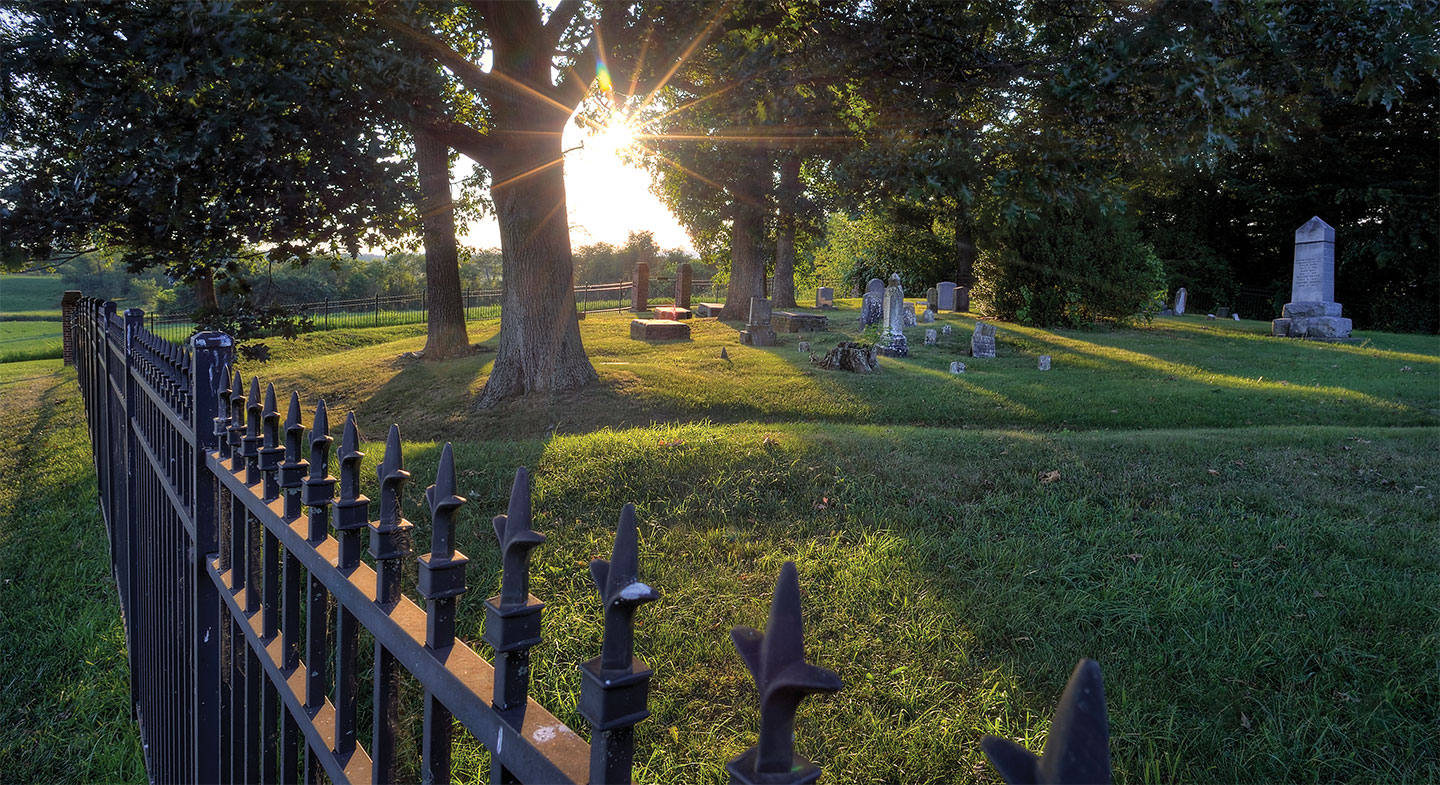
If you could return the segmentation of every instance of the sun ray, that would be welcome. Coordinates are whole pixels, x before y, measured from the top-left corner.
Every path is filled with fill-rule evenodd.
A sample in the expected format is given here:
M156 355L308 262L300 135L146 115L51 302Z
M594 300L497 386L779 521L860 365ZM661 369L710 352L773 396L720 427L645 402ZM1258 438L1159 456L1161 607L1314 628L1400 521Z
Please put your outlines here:
M718 8L717 12L700 33L691 39L686 48L671 66L659 83L645 97L640 103L637 111L643 111L664 88L695 51L699 47L735 4L736 0L730 0Z
M505 179L492 184L491 189L492 191L499 188L504 187L524 179L528 178L559 164L563 163L563 158L557 157L557 158Z

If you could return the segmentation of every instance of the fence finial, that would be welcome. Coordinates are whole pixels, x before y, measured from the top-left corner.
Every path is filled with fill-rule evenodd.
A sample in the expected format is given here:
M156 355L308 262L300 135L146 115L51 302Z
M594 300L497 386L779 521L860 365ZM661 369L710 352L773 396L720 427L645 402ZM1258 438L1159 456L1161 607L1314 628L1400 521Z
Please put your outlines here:
M360 493L360 466L365 454L359 450L359 436L353 411L347 415L342 435L340 453L340 499L334 506L335 519L334 524L339 540L338 567L348 570L359 565L360 555L359 531L368 525L369 509L369 499Z
M459 495L451 443L447 442L443 448L437 470L435 484L426 489L426 498L432 517L431 558L448 559L454 554L454 528L456 511L468 501Z
M308 465L302 456L303 427L300 421L300 404L297 392L292 391L284 428L285 436L284 459L280 466L280 486L285 492L285 517L292 520L299 517L302 512L301 490Z
M465 567L469 559L454 548L454 530L456 513L467 500L458 495L452 445L446 442L440 457L435 484L426 489L425 496L432 515L431 552L418 558L417 591L430 602L427 614L427 645L434 649L445 648L454 642L454 599L465 592Z
M809 694L838 691L843 686L834 672L805 662L798 574L794 562L785 562L775 586L765 634L744 625L732 628L732 640L755 680L761 704L761 728L757 745L726 765L734 782L744 783L771 782L791 784L813 782L820 774L820 769L794 752L794 717L800 701Z
M376 602L387 606L398 601L400 594L401 569L399 559L410 552L409 538L412 524L402 516L403 491L412 474L404 469L403 454L398 426L392 424L387 438L385 454L377 471L381 492L378 520L370 526L370 550L377 562L376 577Z
M529 556L532 549L545 542L546 536L532 529L532 506L528 470L522 466L517 469L510 494L507 514L495 517L492 521L502 554L502 584L500 598L501 608L523 606L527 601L529 594Z
M1035 783L1039 785L1068 785L1082 783L1111 783L1112 775L1108 745L1108 720L1101 669L1097 662L1087 658L1080 661L1074 669L1060 698L1042 754L1039 758L1016 742L990 735L982 737L981 747L1001 777L1008 783Z
M640 605L657 600L659 595L654 589L638 580L638 539L636 515L633 504L628 503L623 507L610 561L594 560L589 564L593 580L599 590L604 606L604 638L602 644L601 667L606 671L629 672L633 655L633 615Z
M230 385L230 365L226 363L219 368L219 388L216 392L220 402L213 425L214 433L217 438L217 447L222 460L231 458L231 449L227 439L231 418L231 402L233 391Z
M232 460L231 471L237 471L243 467L242 443L246 428L246 399L242 392L244 388L242 378L239 371L235 369L231 386L231 414L227 440Z

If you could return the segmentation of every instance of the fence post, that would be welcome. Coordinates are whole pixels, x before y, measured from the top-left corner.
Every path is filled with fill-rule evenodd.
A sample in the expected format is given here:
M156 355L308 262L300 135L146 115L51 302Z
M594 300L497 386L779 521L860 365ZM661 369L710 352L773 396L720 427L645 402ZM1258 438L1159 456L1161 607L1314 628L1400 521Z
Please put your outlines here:
M136 410L137 390L133 374L136 333L143 326L143 310L132 307L123 312L124 325L123 342L123 397L119 413L123 450L122 471L124 471L124 505L114 526L124 533L125 550L119 557L124 560L127 628L138 624L136 613L136 602L139 597L138 576L134 558L135 553L145 545L136 544L138 513L135 434L130 425L130 414ZM148 678L148 674L141 670L138 647L132 637L129 647L132 707L138 718L140 695L138 681Z
M374 300L374 326L379 326L379 295L377 294Z
M77 304L83 294L77 290L68 290L63 293L61 302L62 322L63 364L67 366L74 366L76 362L75 357L74 323Z
M220 595L206 568L206 561L219 549L218 536L217 485L206 463L206 454L219 448L219 436L215 425L217 420L228 415L222 405L220 392L228 387L227 369L233 359L233 340L227 334L207 331L192 336L190 342L193 352L191 383L193 401L191 426L195 435L194 456L194 503L193 516L195 541L188 554L190 575L193 587L194 639L188 643L194 648L191 704L194 710L190 732L195 770L189 774L193 782L217 782L221 780L220 763L222 759L219 704L220 692Z

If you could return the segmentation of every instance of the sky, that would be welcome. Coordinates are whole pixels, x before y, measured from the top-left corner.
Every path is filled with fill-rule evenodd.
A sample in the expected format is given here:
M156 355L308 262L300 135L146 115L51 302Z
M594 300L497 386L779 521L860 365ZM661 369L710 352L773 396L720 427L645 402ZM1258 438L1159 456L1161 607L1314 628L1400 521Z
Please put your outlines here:
M630 231L648 230L654 232L656 243L663 249L680 248L693 253L693 247L687 234L659 199L649 191L651 179L648 173L622 160L616 148L618 140L587 132L572 121L567 126L562 139L565 156L564 165L572 248L602 241L622 246ZM498 222L491 216L459 228L463 244L481 248L500 247Z

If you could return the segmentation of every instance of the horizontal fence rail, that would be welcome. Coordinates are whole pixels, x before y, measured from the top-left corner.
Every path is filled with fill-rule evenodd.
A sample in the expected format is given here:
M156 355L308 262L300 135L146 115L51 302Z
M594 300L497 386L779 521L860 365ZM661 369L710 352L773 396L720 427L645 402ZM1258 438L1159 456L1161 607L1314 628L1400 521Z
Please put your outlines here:
M532 649L541 642L542 601L529 592L529 556L546 538L532 528L531 482L525 467L516 471L506 511L493 519L502 568L499 594L484 600L483 644L491 658L455 634L456 607L467 593L467 557L456 548L455 517L468 500L458 494L454 453L447 442L424 498L432 520L427 552L419 554L402 503L415 478L406 468L399 427L391 425L377 473L379 500L361 495L361 442L353 413L345 416L337 449L325 402L316 400L306 425L299 394L291 393L282 419L276 389L235 370L231 337L205 331L176 346L146 329L144 313L83 297L67 327L72 336L130 659L132 705L151 782L287 782L386 783L417 776L423 782L450 782L456 722L489 750L491 783L629 783L635 753L634 726L646 718L652 670L634 655L636 611L660 595L641 580L636 513L630 504L621 509L611 557L588 565L603 606L603 637L596 657L580 665L579 714L590 728L587 739L529 696ZM813 783L821 770L795 752L794 714L805 696L841 689L837 674L805 662L798 575L788 562L775 585L766 631L736 626L731 637L758 690L761 722L756 744L726 764L732 783ZM994 736L981 743L1003 777L1013 781L1097 781L1109 778L1108 728L1098 665L1086 660L1072 674L1042 757ZM417 603L405 595L405 562L415 559ZM422 730L415 756L402 741L406 726L419 721ZM406 675L423 693L417 704L401 694ZM368 744L362 743L361 716L370 715Z

